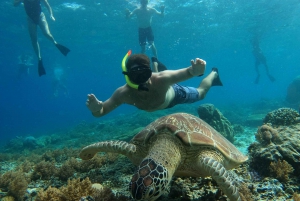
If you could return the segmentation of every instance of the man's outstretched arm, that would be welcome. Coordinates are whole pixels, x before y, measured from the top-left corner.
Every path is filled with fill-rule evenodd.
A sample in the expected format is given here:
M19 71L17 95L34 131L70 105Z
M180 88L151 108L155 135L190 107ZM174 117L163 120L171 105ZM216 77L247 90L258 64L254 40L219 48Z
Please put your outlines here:
M177 70L169 70L163 71L159 73L160 79L167 83L171 85L176 83L184 81L196 76L200 76L203 75L206 67L206 63L204 60L197 58L195 60L191 60L191 66L189 66L189 67Z
M125 12L126 19L128 19L132 17L132 15L134 15L137 9L134 9L132 12L128 9L126 9Z
M88 108L92 113L93 116L98 117L104 116L122 104L122 103L118 97L118 92L116 91L109 99L104 102L98 100L94 94L88 94L88 98L86 102L86 104Z
M161 12L158 11L154 8L152 8L152 12L154 12L156 14L162 16L160 17L164 17L164 13L165 7L164 5L160 7L161 11Z

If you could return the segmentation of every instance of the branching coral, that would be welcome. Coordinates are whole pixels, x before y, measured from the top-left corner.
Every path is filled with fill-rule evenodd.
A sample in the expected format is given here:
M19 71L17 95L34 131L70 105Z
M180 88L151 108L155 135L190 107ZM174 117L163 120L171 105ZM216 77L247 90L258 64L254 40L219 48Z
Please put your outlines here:
M37 196L36 201L75 201L80 200L81 197L89 195L93 195L95 192L89 179L89 178L84 179L81 182L79 177L78 179L68 180L68 185L64 186L59 189L50 187L45 191L43 190L39 191L39 192Z
M270 144L271 142L275 143L280 142L280 139L279 139L277 130L272 128L270 125L265 124L258 128L258 130L255 137L256 137L257 141L264 144Z
M17 200L21 200L25 193L28 185L28 181L23 172L19 171L16 172L10 171L0 176L0 187L5 189L8 190L8 195L10 195L17 199Z
M46 191L42 190L39 191L37 196L36 201L66 201L67 199L59 189L55 188L53 188L50 186Z
M242 183L239 187L239 193L242 201L252 201L253 199L252 200L252 195L248 187L245 183Z
M300 194L294 193L293 196L293 201L300 201Z
M270 167L270 172L274 174L275 178L279 179L278 180L286 182L289 178L289 174L293 172L294 170L293 168L287 161L283 160L279 160L276 162L271 162Z
M32 179L34 180L41 179L48 179L56 173L57 169L55 166L54 162L47 162L43 161L39 163L34 167L34 171L32 175Z

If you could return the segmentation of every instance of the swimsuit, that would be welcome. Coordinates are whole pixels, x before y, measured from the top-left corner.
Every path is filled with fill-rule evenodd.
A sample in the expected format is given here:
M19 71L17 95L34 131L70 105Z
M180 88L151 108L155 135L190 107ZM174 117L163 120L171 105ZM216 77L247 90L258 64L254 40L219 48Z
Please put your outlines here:
M146 28L139 28L139 42L140 46L145 46L146 44L146 39L148 42L152 42L154 41L154 37L151 26L150 26Z
M40 0L28 1L30 0L24 0L24 5L27 16L37 25L39 24L40 16L42 12L40 2Z
M164 109L170 108L178 104L193 103L199 100L199 93L197 89L193 87L190 87L182 86L178 84L171 85L174 90L175 94L175 96L168 106Z

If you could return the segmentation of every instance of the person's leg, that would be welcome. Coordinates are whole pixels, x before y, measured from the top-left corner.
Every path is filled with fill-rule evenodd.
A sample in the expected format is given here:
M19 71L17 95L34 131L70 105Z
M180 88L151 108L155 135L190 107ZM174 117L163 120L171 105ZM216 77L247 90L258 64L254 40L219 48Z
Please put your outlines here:
M263 63L263 64L265 67L267 75L272 83L273 82L275 81L275 78L269 73L269 69L267 64L266 61L266 59Z
M219 79L219 76L217 71L213 70L208 76L204 78L200 84L197 89L199 93L199 100L200 100L204 99L207 93L211 87L212 86L214 86L214 84L213 84L216 79ZM219 86L221 86L220 84Z
M141 53L144 54L145 54L146 49L145 45L141 45Z
M144 54L146 50L146 39L145 30L143 28L139 28L139 43L141 47L141 53Z
M52 42L56 45L57 43L54 38L50 32L48 24L45 16L44 13L41 13L40 17L39 26L45 36Z
M54 38L50 32L48 24L45 17L44 13L41 13L39 25L41 29L44 34L60 51L64 56L68 56L67 55L70 51L71 50L66 47L62 45L57 43Z
M148 43L151 45L151 49L153 54L153 56L157 58L157 52L154 42L153 41Z
M255 62L255 69L257 76L255 80L255 84L258 84L260 76L260 75L258 67L260 64L260 63L257 59Z
M151 27L148 27L147 30L146 34L148 42L149 42L153 55L153 56L157 58L157 50L154 43L154 35Z
M39 45L37 38L37 25L28 17L27 16L28 25L28 29L32 45L36 55L37 55L38 59L41 60L41 57Z

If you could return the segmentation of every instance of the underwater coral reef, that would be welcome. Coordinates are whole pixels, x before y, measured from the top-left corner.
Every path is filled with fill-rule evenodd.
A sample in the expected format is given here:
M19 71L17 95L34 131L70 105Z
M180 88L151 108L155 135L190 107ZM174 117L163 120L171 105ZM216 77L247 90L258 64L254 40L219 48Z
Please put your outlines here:
M49 135L33 136L20 136L12 139L0 148L0 199L4 201L29 201L33 200L42 201L76 201L83 200L96 201L133 200L129 191L129 184L137 168L129 159L121 155L113 153L99 153L90 160L81 160L79 154L82 148L95 142L109 140L120 140L129 142L132 137L146 126L167 113L159 112L151 114L139 111L130 116L122 115L105 121L89 123L84 122L72 128ZM230 128L230 137L234 136L234 145L249 157L248 161L233 169L228 171L232 179L231 184L237 186L242 199L247 201L254 200L261 201L274 200L278 201L289 200L300 200L300 140L299 136L300 126L298 119L299 115L294 109L288 108L269 109L261 120L261 124L257 127L251 127L239 118L235 119L235 115L230 108L213 108L218 111L219 119L224 121ZM171 201L220 200L224 201L229 200L215 180L210 177L194 177L174 176L165 192L156 200ZM169 114L180 111L184 111L197 116L197 107L186 107L170 110ZM235 113L242 112L236 115L247 117L242 108L236 108ZM220 128L225 128L215 120L207 117L206 122L212 121Z

